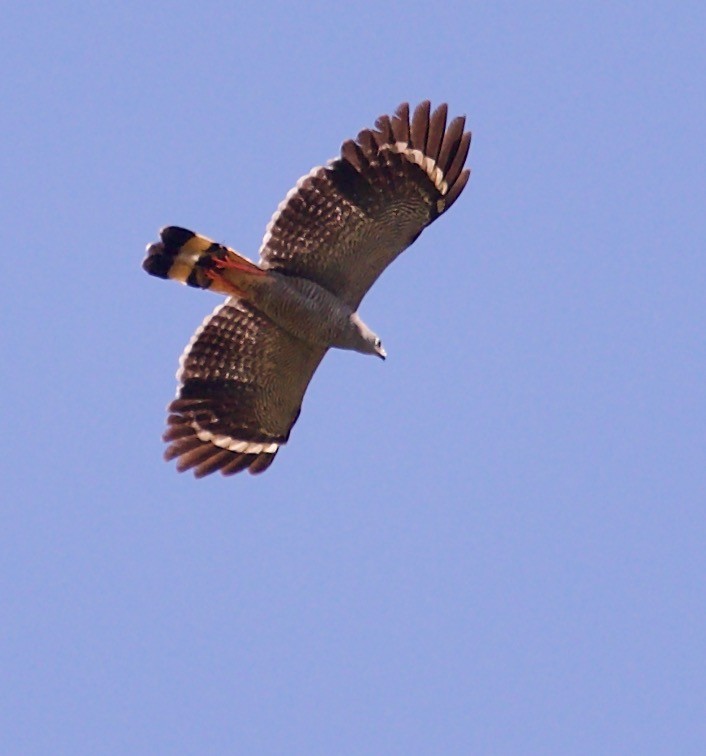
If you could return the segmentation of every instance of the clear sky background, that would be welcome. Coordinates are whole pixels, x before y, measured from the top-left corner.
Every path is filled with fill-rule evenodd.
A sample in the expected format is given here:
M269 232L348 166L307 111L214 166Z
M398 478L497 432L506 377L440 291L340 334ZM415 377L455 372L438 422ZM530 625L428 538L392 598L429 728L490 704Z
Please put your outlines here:
M17 2L3 10L0 79L2 273L2 474L0 751L25 754L494 754L706 754L706 11L703 3L491 2L195 3ZM267 474L195 480L161 461L164 408L173 395L178 356L195 328L220 299L142 273L143 250L163 224L185 225L254 257L269 216L299 176L337 153L340 143L404 101L428 98L467 115L474 134L471 181L459 202L386 272L360 310L390 352L387 362L343 352L329 354L313 380L293 435Z

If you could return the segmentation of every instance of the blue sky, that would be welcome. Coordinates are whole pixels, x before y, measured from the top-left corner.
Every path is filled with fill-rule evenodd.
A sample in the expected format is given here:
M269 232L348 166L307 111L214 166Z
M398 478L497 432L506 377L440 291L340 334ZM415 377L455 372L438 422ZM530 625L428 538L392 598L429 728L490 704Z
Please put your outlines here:
M491 754L700 753L706 752L706 339L705 7L700 3L575 3L237 4L201 3L23 3L5 11L0 52L3 316L2 586L0 738L3 753ZM430 98L466 115L474 134L471 181L459 202L386 272L361 306L362 317L384 339L388 361L332 352L316 374L289 443L265 475L195 480L161 461L161 435L179 353L218 297L147 277L140 268L144 248L163 224L185 225L254 257L269 216L299 176L336 154L339 144L403 101Z

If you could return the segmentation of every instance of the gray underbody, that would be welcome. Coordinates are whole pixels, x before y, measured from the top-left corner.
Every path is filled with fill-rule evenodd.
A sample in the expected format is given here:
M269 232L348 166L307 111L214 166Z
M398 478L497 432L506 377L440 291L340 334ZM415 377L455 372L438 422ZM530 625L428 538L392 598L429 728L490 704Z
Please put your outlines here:
M284 275L271 271L261 285L257 286L250 299L251 303L283 329L297 338L313 346L342 348L367 353L380 353L379 339L360 319L353 309L322 286L308 279Z

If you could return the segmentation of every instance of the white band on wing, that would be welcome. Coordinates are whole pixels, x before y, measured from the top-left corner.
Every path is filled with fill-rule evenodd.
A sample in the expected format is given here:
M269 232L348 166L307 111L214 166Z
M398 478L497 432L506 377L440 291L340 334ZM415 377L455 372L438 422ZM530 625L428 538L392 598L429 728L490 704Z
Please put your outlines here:
M209 442L220 448L239 453L255 454L266 453L272 454L277 451L279 444L275 442L269 443L258 443L245 441L241 441L225 435L215 434L205 430L200 429L197 424L192 423L192 426L196 432L197 437L204 442Z
M418 165L423 169L440 193L444 196L448 191L448 186L442 171L431 157L427 156L420 150L409 147L408 142L398 142L382 145L380 149L388 149L391 151L402 155L412 162Z

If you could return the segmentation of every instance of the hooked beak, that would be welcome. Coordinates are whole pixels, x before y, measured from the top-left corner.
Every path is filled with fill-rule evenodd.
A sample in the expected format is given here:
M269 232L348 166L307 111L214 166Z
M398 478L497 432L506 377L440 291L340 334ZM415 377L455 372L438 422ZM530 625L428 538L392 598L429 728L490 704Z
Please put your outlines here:
M385 360L387 356L387 354L384 348L383 348L381 344L380 346L376 348L375 352L381 359Z

